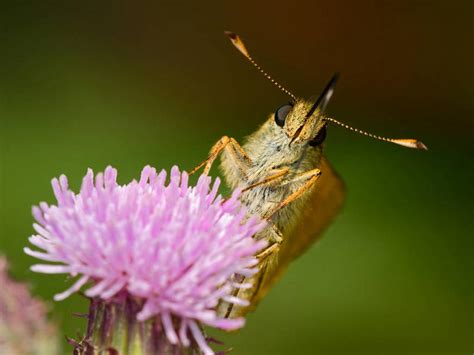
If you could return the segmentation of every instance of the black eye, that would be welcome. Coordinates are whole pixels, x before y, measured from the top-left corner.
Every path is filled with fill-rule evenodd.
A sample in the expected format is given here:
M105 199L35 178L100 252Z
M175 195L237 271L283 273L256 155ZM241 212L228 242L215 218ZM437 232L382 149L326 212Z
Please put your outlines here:
M318 133L316 137L312 140L309 143L310 146L317 146L323 143L326 137L326 126L324 126Z
M289 103L284 105L283 105L276 110L275 115L275 121L278 126L283 127L287 116L292 109L293 108L293 104Z

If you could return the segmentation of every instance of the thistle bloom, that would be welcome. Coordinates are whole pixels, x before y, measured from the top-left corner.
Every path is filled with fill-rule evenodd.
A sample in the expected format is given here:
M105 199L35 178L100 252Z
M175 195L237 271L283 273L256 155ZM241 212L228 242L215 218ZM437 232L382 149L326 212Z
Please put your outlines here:
M0 283L1 287L0 298L0 354L18 355L25 354L50 355L59 354L56 327L47 321L47 311L45 305L39 300L32 297L29 292L27 285L13 280L8 276L8 267L6 259L0 255Z
M266 225L256 217L247 218L246 211L238 201L239 191L235 191L227 201L218 194L219 178L212 185L209 177L201 175L196 186L189 186L186 172L180 173L176 166L171 171L170 182L166 185L166 171L158 172L147 165L142 171L140 180L121 186L116 181L117 171L111 167L96 175L89 169L77 194L70 190L66 176L51 180L57 204L50 206L43 202L32 210L37 223L33 225L37 233L28 240L41 251L25 248L26 253L36 258L53 263L32 265L32 271L51 274L64 273L78 278L71 288L55 296L55 301L64 299L87 284L91 285L85 292L86 296L98 300L111 301L126 297L133 299L139 308L135 315L138 323L153 319L171 344L188 346L194 341L204 353L212 353L199 326L206 325L230 331L244 325L244 319L227 319L218 317L214 310L220 301L245 305L245 301L231 295L235 287L249 287L244 284L236 284L234 275L250 276L255 273L257 260L254 255L266 245L251 238Z

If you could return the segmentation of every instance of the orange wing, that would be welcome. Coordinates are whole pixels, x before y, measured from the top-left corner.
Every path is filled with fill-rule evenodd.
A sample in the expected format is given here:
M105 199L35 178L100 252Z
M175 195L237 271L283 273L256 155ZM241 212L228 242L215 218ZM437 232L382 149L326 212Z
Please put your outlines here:
M278 253L267 257L259 266L259 272L254 276L253 285L250 289L237 289L234 295L250 301L250 306L244 307L224 303L219 305L218 310L222 316L233 318L242 316L253 310L275 282L284 274L290 262L303 253L313 243L318 239L340 211L343 205L345 197L345 187L339 176L333 169L327 160L323 157L320 162L319 170L323 171L305 205L297 223L294 229L285 233L283 242Z
M276 264L272 267L267 267L264 277L256 295L252 299L252 306L255 306L266 294L270 288L283 274L286 270L290 262L299 256L305 251L317 240L321 237L323 232L331 223L336 216L341 211L345 198L345 188L344 184L325 157L322 157L319 168L322 173L305 206L298 222L294 229L284 236L284 241L278 253Z
M321 160L319 169L322 173L309 199L302 212L299 222L286 238L287 242L283 244L279 254L279 264L286 264L302 254L310 245L320 238L325 229L331 224L333 220L343 207L346 193L344 184L339 176L332 167L324 155Z

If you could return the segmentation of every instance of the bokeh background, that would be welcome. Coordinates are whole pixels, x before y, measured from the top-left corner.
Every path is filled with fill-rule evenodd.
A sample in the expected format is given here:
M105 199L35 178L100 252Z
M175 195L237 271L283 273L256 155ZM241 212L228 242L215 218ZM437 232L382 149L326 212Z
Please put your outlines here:
M171 1L136 2L132 1L7 1L2 3L0 74L0 157L0 252L10 259L14 277L31 282L33 293L49 301L52 318L61 324L63 335L74 336L85 328L84 320L70 316L72 312L85 312L88 303L78 295L56 304L51 297L69 285L66 278L33 274L28 268L34 261L21 252L33 230L30 206L44 200L52 203L51 178L65 172L76 189L88 166L98 171L111 164L119 169L119 181L126 182L135 177L146 163L164 169L176 164L188 170L203 159L213 143L225 133L241 141L287 98L254 70L224 37L223 30L230 29L239 33L258 62L299 97L316 96L335 70L343 73L328 111L332 116L357 127L390 136L422 138L430 151L415 151L368 139L337 127L329 128L326 153L347 184L348 194L346 208L322 240L292 265L284 279L272 290L242 331L232 334L215 334L238 354L323 354L359 351L366 353L397 353L418 352L471 353L473 349L473 153L473 1L290 1L191 2ZM64 343L64 354L71 351Z

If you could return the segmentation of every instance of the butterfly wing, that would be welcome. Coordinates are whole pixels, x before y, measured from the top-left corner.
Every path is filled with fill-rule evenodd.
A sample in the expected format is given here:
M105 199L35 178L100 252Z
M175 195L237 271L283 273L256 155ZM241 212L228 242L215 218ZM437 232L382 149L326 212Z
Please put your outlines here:
M278 253L275 260L270 260L261 267L265 268L262 276L258 290L252 298L252 305L255 306L266 294L270 288L283 274L286 270L290 262L299 256L304 252L316 241L321 237L323 232L327 228L342 209L346 195L344 183L325 157L322 157L319 168L322 174L311 193L311 195L305 204L298 222L293 229L284 236L284 240Z
M312 192L310 197L302 211L300 219L293 230L286 237L286 242L281 247L279 255L279 264L284 265L301 255L313 243L321 237L323 232L332 222L342 209L345 200L346 192L344 183L332 167L327 159L323 156L321 160L319 169L322 173Z
M284 240L278 252L271 255L262 261L259 266L259 272L253 277L244 281L252 284L252 288L236 290L234 295L250 301L250 305L246 307L226 304L220 304L219 311L221 315L231 318L240 317L253 310L273 285L283 275L291 261L299 256L321 237L323 232L331 223L341 210L345 199L345 186L341 179L323 155L319 168L322 173L304 206L298 221L293 229L285 233Z

